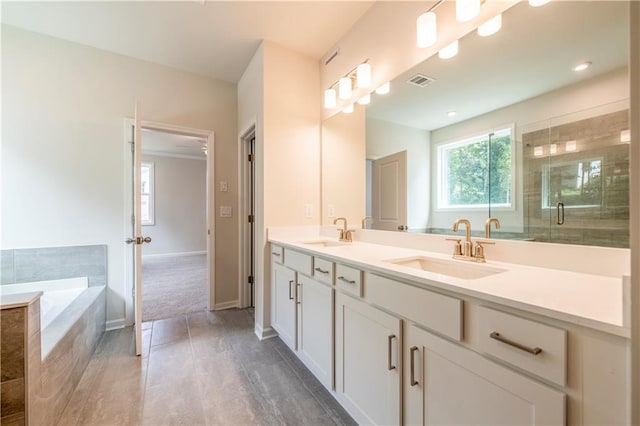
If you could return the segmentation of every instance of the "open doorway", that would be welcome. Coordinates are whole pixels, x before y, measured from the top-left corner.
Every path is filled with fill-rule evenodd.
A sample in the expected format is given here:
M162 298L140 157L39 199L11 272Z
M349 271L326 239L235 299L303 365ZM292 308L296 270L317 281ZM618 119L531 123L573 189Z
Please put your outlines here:
M151 237L152 243L143 247L142 267L143 285L142 297L143 305L142 315L144 322L208 310L207 221L207 139L201 136L142 128L142 216L143 235Z

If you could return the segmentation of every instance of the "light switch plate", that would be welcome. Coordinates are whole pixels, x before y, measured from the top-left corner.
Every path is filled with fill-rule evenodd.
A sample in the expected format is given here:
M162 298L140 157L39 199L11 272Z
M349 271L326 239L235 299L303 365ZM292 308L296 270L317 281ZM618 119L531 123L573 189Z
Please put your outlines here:
M329 204L327 210L327 214L328 218L332 218L335 217L335 206L331 204Z
M220 206L220 217L232 217L232 207L230 206Z
M313 216L313 208L312 204L306 204L304 205L305 217L308 218L312 218Z
M220 181L220 191L223 192L227 192L228 190L228 185L227 181Z

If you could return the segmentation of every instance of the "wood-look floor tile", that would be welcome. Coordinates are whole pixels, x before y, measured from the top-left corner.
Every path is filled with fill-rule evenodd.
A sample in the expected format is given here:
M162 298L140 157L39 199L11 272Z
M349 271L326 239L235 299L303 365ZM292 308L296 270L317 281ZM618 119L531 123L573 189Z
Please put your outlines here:
M205 425L205 420L204 411L202 405L202 396L197 379L193 376L174 381L167 381L159 385L148 387L145 394L143 411L141 424L146 425Z
M182 316L153 321L151 344L152 347L169 343L188 340L189 336L186 318L183 314Z

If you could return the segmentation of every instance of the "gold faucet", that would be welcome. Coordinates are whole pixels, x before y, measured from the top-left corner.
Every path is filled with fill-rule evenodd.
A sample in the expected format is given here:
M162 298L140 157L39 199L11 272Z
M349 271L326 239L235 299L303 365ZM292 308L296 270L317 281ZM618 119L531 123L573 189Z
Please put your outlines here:
M495 223L495 228L496 230L500 229L500 223L498 219L496 218L488 218L485 222L485 238L487 239L491 238L491 223Z
M348 242L352 242L352 235L353 231L347 229L347 219L343 217L339 217L335 219L334 218L333 224L335 225L339 221L343 221L343 227L342 229L338 229L339 231L339 241Z
M366 229L366 222L368 221L372 223L373 223L373 218L369 216L365 216L362 220L362 229Z
M456 242L453 257L456 259L478 262L486 262L483 244L496 244L492 241L480 240L476 240L475 243L471 240L471 225L468 219L457 219L453 225L453 231L457 232L461 224L465 226L465 241L463 246L460 238L447 238L447 240L452 240ZM496 224L496 228L499 228L499 222L495 218Z

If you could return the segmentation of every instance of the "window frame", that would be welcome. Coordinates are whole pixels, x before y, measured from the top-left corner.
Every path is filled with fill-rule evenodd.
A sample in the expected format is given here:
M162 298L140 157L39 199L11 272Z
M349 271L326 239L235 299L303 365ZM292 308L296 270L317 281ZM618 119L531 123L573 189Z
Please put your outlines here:
M477 212L485 211L489 208L504 211L515 211L517 199L516 186L516 156L517 152L516 145L516 134L515 123L511 123L495 127L491 129L474 133L464 137L459 137L451 139L438 143L435 148L436 178L436 205L434 210L437 212L450 212L454 211ZM491 133L509 131L510 135L510 148L511 154L510 177L510 203L493 204L489 203L469 205L451 205L446 202L446 198L448 193L448 184L447 173L448 167L444 163L444 152L450 149L467 145L479 142Z
M142 185L140 189L141 197L145 195L148 197L149 215L149 220L143 220L141 216L141 226L155 226L155 163L151 161L141 161L141 168L149 168L149 187L147 192L142 192Z

